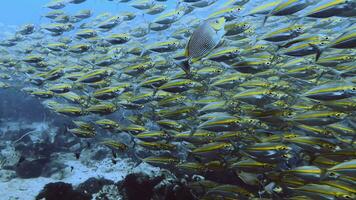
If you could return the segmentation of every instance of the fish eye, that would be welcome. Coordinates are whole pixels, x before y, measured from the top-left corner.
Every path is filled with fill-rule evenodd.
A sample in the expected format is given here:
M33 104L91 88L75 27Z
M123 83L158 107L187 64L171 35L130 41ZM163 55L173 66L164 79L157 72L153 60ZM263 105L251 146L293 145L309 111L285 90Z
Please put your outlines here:
M336 173L332 172L330 172L327 174L331 177L336 177Z
M282 192L282 188L278 186L273 189L273 190L278 193Z
M280 150L287 150L287 147L283 146L282 147L281 145Z
M289 154L285 154L281 155L281 157L285 158L289 158Z

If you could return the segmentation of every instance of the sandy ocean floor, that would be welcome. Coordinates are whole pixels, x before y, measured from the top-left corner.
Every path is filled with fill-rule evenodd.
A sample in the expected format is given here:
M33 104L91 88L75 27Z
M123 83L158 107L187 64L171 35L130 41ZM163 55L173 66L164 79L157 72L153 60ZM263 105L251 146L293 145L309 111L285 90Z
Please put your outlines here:
M55 174L49 178L42 177L30 179L23 179L15 178L7 182L0 182L0 200L30 200L35 199L36 195L40 192L47 183L60 181L73 184L73 186L76 186L89 178L94 177L98 178L100 177L111 180L115 182L122 180L127 174L138 172L144 172L148 174L156 174L159 172L159 168L156 168L144 163L142 163L136 167L130 162L126 159L118 160L114 166L110 159L105 159L101 161L96 162L94 166L90 166L85 165L79 160L66 160L63 164L69 165L61 174ZM71 168L69 166L73 166L73 170L71 172Z
M95 153L97 149L96 148L82 150L80 159L75 158L74 153L60 152L53 153L51 156L51 163L58 163L64 166L55 172L50 174L50 177L42 177L26 179L16 178L16 175L14 171L0 169L0 200L32 200L36 197L46 184L53 182L63 182L72 184L75 187L90 178L103 178L111 180L115 182L122 180L129 174L139 172L143 172L149 175L154 175L158 174L160 169L144 163L137 166L135 164L130 158L116 158L117 164L112 164L111 155L101 160L92 160L91 158ZM45 123L34 123L28 124L24 123L20 126L24 129L27 128L34 131L35 133L29 135L32 141L40 140L49 130L55 130ZM0 127L0 133L5 133L11 131L15 132L21 124L9 122ZM6 148L0 151L5 156L10 157L14 156L13 160L17 162L18 158L12 145L7 145ZM7 141L4 143L9 143L12 141Z

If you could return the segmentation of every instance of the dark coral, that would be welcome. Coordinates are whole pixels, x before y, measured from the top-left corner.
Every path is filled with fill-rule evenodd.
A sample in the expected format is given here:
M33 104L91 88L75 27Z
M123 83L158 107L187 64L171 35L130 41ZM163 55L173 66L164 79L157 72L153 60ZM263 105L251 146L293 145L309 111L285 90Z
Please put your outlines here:
M172 177L168 177L162 174L161 176L151 177L145 174L141 173L133 173L135 174L130 174L126 176L126 177L122 182L118 183L120 189L123 196L125 200L192 200L194 199L190 191L177 179L172 179Z
M91 199L91 195L82 193L82 192L73 189L72 185L62 182L56 182L54 183L50 183L46 185L45 186L43 190L37 195L36 200L44 199L47 200L89 200Z
M42 173L44 168L49 161L49 159L45 158L43 159L39 159L31 161L28 161L26 160L18 164L15 169L17 176L21 178L36 178L40 176L41 176Z
M102 178L93 178L93 177L88 179L82 183L77 187L77 190L83 193L92 195L98 192L106 185L110 185L114 184L114 182L110 180Z
M134 173L126 176L126 177L121 183L120 189L123 194L125 200L149 200L153 197L154 193L153 189L156 185L162 181L164 177L159 177L151 178L147 175L142 173Z

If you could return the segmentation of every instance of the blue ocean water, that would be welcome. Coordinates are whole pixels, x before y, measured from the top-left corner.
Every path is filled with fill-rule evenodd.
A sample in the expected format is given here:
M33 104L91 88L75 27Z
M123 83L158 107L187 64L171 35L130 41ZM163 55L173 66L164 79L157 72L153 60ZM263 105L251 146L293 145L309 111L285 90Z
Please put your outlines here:
M0 22L9 25L20 25L29 23L33 23L37 24L40 23L41 16L50 10L44 7L50 1L46 0L3 0L0 9ZM121 8L121 10L119 6L116 6L114 2L110 2L105 0L90 0L79 5L73 6L66 6L63 10L68 12L72 12L76 11L80 9L92 9L95 13L108 12L114 12L127 9L128 8Z
M37 24L41 22L40 16L51 10L44 7L50 1L46 0L2 0L0 8L0 23L8 25L21 25L29 23ZM135 12L137 10L129 6L124 6L114 1L102 0L88 0L78 5L72 5L66 6L63 10L70 13L77 11L81 9L89 9L93 11L94 16L104 12L117 13L121 11L131 11ZM170 0L164 3L172 7L176 5L176 0Z

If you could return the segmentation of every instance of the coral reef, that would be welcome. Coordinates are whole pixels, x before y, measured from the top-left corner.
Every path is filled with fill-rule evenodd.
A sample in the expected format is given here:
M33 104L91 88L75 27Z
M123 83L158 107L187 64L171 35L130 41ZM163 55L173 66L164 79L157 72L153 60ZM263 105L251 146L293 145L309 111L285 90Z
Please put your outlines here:
M39 200L43 199L48 200L90 200L91 196L82 192L73 189L72 185L70 184L65 183L61 182L57 182L55 183L51 183L47 184L41 192L37 195L36 200Z
M82 183L78 185L77 190L83 193L87 194L92 195L99 192L103 187L107 185L111 185L115 183L111 180L106 179L102 178L93 178L93 177L88 179Z

